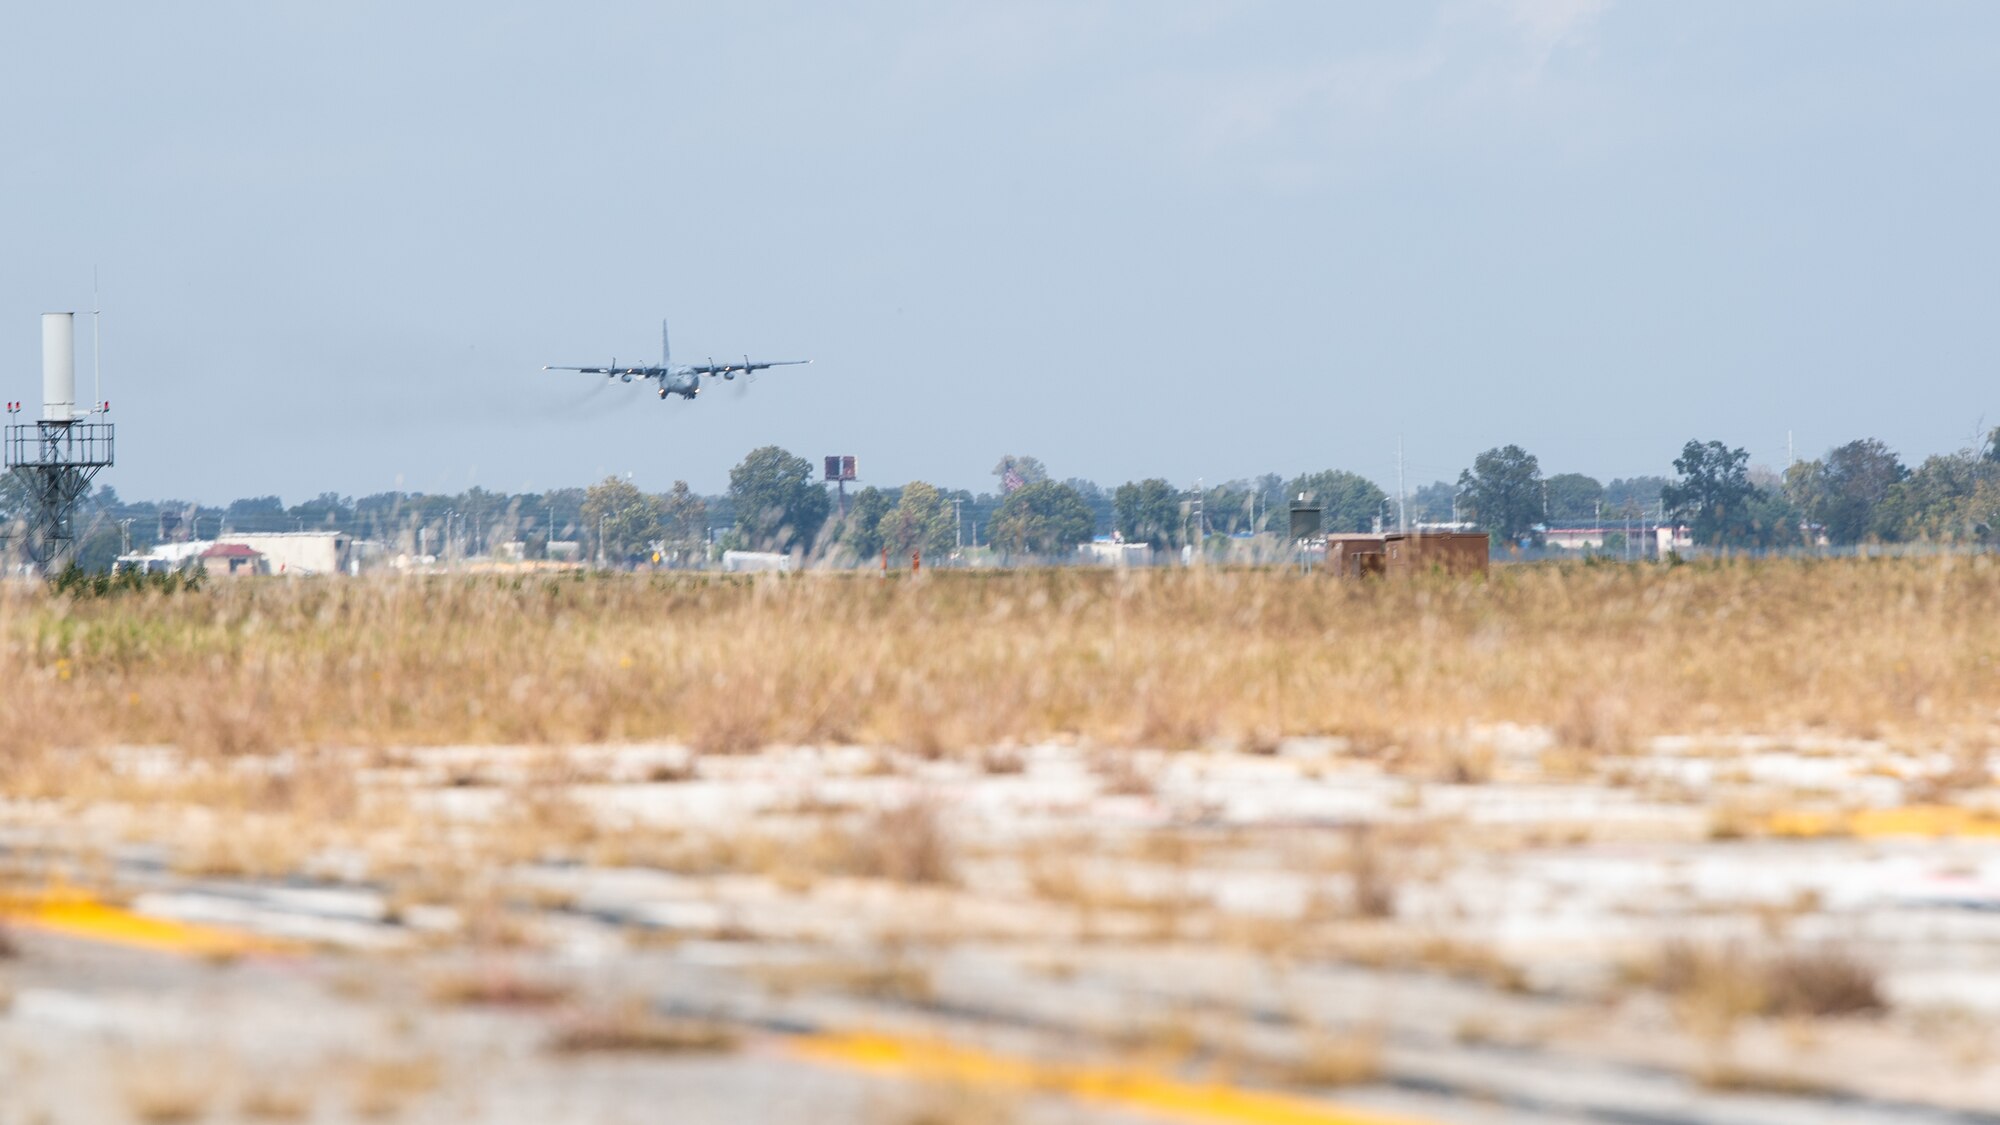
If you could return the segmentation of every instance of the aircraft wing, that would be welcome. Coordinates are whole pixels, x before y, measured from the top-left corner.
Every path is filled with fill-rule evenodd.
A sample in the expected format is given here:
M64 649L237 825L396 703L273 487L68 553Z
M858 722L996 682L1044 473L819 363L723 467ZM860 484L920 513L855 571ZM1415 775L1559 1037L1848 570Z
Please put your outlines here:
M651 368L638 366L624 367L580 366L544 365L541 370L558 370L610 375L615 374L632 374L637 375L650 374Z
M716 363L712 361L708 363L690 365L688 369L698 374L717 375L733 372L752 372L778 366L811 364L812 360L780 361L746 361L740 362Z

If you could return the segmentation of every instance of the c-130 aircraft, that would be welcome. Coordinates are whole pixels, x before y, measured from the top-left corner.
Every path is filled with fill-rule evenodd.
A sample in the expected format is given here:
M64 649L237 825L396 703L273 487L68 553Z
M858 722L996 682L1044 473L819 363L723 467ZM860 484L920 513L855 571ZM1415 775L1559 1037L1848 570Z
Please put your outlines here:
M603 374L630 383L634 377L659 381L658 395L663 400L673 393L692 400L700 393L702 375L734 380L739 372L753 376L756 371L778 366L810 364L812 360L780 361L751 361L746 354L742 362L717 363L713 359L701 364L674 364L671 360L667 321L662 321L662 356L659 365L620 366L614 359L609 367L544 365L543 370L561 370Z

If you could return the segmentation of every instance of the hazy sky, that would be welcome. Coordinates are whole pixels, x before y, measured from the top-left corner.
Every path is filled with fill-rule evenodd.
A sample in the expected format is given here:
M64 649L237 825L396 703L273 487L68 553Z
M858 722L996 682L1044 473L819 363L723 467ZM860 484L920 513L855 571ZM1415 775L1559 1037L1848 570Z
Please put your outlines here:
M38 312L90 306L92 266L102 271L105 391L120 427L120 464L103 478L131 498L190 498L581 485L615 471L657 490L680 477L709 492L753 446L858 455L865 480L985 487L1001 453L1039 455L1058 477L1207 479L1340 466L1392 483L1400 433L1412 485L1456 474L1481 448L1518 442L1550 472L1660 473L1691 436L1742 445L1768 465L1860 436L1879 436L1913 462L2000 421L2000 4L1568 0L943 3L482 3L9 4L0 9L0 379L10 399L39 397ZM690 403L539 366L656 358L660 318L672 318L677 357L815 358Z

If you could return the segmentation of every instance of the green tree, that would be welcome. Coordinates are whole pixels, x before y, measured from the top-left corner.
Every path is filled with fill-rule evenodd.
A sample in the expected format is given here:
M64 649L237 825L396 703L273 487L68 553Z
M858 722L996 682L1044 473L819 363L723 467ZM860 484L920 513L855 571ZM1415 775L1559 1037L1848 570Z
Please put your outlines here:
M881 543L890 551L893 560L906 560L911 553L920 552L926 557L941 558L947 556L955 544L956 534L952 504L936 487L920 480L904 485L897 505L882 517L878 525Z
M297 526L295 522L288 518L281 498L275 495L243 498L231 502L224 510L224 523L232 532L274 532Z
M1598 521L1605 490L1602 484L1594 478L1578 473L1563 473L1546 479L1546 519L1554 526L1592 526Z
M354 499L326 491L313 499L294 506L284 513L290 526L301 527L305 530L332 530L346 527L353 522L354 514Z
M687 482L676 480L668 494L658 500L663 548L673 561L682 565L706 558L708 512L705 502L692 492Z
M1157 549L1167 549L1178 545L1183 539L1181 497L1168 481L1157 477L1141 481L1122 484L1113 493L1115 529L1127 543L1148 543Z
M611 476L587 489L582 514L588 533L597 540L598 554L615 566L634 556L649 553L653 542L661 537L662 528L658 501L622 478Z
M1282 478L1272 477L1273 482L1267 491L1259 480L1234 480L1210 489L1204 494L1204 513L1208 531L1225 535L1242 532L1255 533L1268 527L1277 528L1279 523L1272 520L1272 513L1282 511L1285 507Z
M1050 479L1047 470L1039 460L1031 456L1019 456L1007 454L1002 457L993 470L994 475L1000 479L1002 494L1010 494L1023 486L1044 482Z
M1070 478L1063 482L1078 492L1093 513L1093 535L1103 533L1116 526L1114 497L1093 481L1082 478Z
M1795 464L1786 473L1786 496L1813 522L1821 526L1830 542L1843 545L1859 543L1868 538L1894 539L1901 533L1897 518L1903 514L1886 503L1893 489L1909 472L1883 443L1875 439L1860 439L1831 450L1824 459Z
M1414 522L1443 523L1455 519L1458 489L1455 484L1445 481L1438 481L1431 484L1418 487L1410 493L1408 503L1409 517Z
M1385 527L1392 527L1395 516L1394 510L1385 506L1388 495L1374 483L1355 473L1330 469L1293 478L1287 486L1287 494L1293 498L1303 493L1322 507L1322 529L1328 533L1353 533L1373 530L1377 518L1385 519Z
M1517 542L1530 538L1543 519L1544 497L1541 486L1542 479L1537 459L1517 445L1507 445L1478 454L1472 468L1462 472L1459 481L1462 496L1461 509L1470 519L1503 540Z
M1628 518L1646 516L1656 511L1663 491L1668 482L1661 476L1641 476L1614 479L1605 486L1604 509L1606 517Z
M2000 515L1995 505L2000 499L2000 462L1987 459L1981 451L1969 449L1950 454L1935 455L1890 489L1879 522L1896 524L1898 538L1977 542L1990 540Z
M1022 486L1008 494L995 513L989 531L989 541L1002 550L1015 553L1051 556L1068 553L1092 537L1095 522L1087 505L1074 488L1050 480Z
M884 491L870 485L857 493L850 505L840 532L841 542L861 560L871 560L880 555L884 546L881 533L881 523L895 505Z
M751 452L730 474L729 494L736 514L736 525L741 541L752 550L810 550L827 517L831 501L825 489L815 481L812 464L776 446L765 446Z
M1731 450L1719 441L1702 442L1690 440L1673 463L1679 477L1662 491L1661 498L1671 516L1689 523L1692 540L1703 546L1744 545L1756 537L1751 520L1750 502L1757 492L1748 479L1748 453L1742 448Z

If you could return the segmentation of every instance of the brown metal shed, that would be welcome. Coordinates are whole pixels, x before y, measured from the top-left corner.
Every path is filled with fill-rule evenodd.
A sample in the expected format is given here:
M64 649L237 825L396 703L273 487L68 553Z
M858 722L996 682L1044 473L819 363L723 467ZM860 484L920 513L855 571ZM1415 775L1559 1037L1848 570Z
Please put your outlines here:
M1393 533L1383 536L1384 571L1388 576L1407 577L1418 574L1439 573L1450 575L1482 575L1487 572L1490 554L1490 542L1488 533L1455 531L1443 532L1423 532Z
M1326 536L1325 566L1333 573L1341 577L1357 577L1378 576L1384 573L1385 559L1385 536L1378 534L1334 534Z

